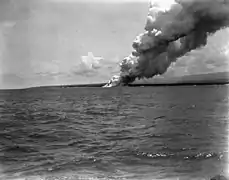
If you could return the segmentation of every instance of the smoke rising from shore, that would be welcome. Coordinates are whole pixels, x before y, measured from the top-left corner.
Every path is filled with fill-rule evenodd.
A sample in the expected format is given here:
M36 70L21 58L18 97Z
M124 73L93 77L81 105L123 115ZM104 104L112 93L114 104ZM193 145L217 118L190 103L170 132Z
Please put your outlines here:
M138 79L145 78L151 78L156 75L160 75L165 73L172 62L175 62L179 57L183 56L188 52L206 45L208 36L219 30L229 26L229 0L151 0L145 28L145 32L136 37L132 45L133 49L132 53L128 57L124 58L120 64L120 74L112 78L105 87L110 87L122 84L127 84L133 82L137 77Z

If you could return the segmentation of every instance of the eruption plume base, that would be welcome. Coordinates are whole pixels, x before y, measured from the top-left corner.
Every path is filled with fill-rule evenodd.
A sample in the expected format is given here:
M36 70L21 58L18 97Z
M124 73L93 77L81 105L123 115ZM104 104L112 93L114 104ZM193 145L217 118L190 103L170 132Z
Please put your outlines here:
M116 75L115 75L111 78L112 79L108 81L107 84L102 87L115 87L121 85L121 77Z

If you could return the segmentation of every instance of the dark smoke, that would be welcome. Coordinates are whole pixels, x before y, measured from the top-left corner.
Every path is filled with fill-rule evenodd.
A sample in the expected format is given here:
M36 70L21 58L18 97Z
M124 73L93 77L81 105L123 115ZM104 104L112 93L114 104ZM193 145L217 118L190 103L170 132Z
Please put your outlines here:
M229 0L151 0L149 11L145 28L145 32L136 37L136 38L132 45L133 49L132 54L122 60L120 64L120 75L114 79L109 86L115 86L121 84L127 84L133 82L137 77L138 79L145 78L151 78L156 75L160 75L166 72L171 63L176 61L179 57L183 56L188 52L206 45L208 37L212 34L221 29L229 26Z

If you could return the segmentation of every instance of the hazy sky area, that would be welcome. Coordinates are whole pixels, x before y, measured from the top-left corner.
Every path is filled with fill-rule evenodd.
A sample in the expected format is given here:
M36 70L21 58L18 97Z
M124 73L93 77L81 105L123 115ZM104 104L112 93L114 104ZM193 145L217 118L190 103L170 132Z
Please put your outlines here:
M119 72L118 64L121 59L131 53L132 43L138 33L144 32L144 28L149 5L148 1L112 0L100 1L94 0L15 0L0 0L0 88L18 88L41 85L62 84L75 84L105 82L113 75ZM201 49L189 53L188 56L179 59L176 64L172 66L164 76L181 76L189 74L196 74L214 72L228 71L229 49L229 30L225 29L220 31L210 38L207 46ZM94 62L92 56L86 57L90 51L94 56L101 57Z

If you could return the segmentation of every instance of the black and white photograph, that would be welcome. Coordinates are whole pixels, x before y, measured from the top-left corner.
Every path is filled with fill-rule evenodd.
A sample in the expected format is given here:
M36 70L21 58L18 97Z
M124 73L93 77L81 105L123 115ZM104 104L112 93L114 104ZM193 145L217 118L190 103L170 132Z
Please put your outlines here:
M0 0L0 180L229 180L229 81L229 0Z

